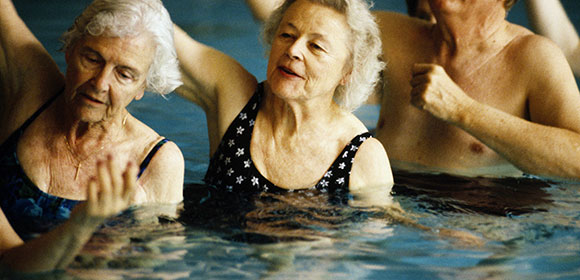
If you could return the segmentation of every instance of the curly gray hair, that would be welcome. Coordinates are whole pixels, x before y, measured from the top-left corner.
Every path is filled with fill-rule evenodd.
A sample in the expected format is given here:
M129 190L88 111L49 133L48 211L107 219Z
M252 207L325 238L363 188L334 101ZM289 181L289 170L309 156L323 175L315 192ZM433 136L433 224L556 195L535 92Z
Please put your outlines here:
M156 45L154 57L147 76L147 91L163 94L167 94L182 84L173 37L173 24L169 14L160 0L94 0L76 19L73 25L61 36L62 50L66 52L80 39L86 35L97 36L104 35L114 37L136 36L145 32L151 34Z
M379 80L379 74L385 65L380 58L382 51L381 39L378 27L373 16L370 11L371 5L364 0L307 0L330 7L345 15L347 23L350 29L352 46L349 46L351 55L350 59L351 73L347 82L344 86L340 85L335 89L334 100L343 108L350 111L353 111L365 102L369 96L373 93ZM263 39L268 52L279 26L286 11L296 0L286 0L281 6L274 11L265 23L263 27Z

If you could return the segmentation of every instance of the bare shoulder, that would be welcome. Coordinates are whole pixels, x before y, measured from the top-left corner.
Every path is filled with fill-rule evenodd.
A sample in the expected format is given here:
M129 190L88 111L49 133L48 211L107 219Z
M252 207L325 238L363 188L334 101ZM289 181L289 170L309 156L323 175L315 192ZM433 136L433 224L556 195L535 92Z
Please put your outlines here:
M549 67L559 67L570 68L562 51L554 42L547 38L533 33L523 27L519 27L519 29L515 29L514 34L514 38L510 45L510 53L512 53L516 62L526 64L521 66L532 67L538 67L542 68Z
M177 203L183 200L183 195L184 167L184 159L181 151L177 145L172 141L168 141L161 146L153 156L139 181L144 188L147 195L148 202L163 203Z
M163 137L146 125L135 118L131 125L134 137L135 149L135 159L136 164L141 165L149 161L139 180L139 184L143 187L147 197L147 202L176 203L182 201L182 191L184 176L184 158L182 153L178 146L174 142L170 141L165 142Z
M382 28L384 27L387 28L391 26L403 25L404 24L409 21L410 17L406 15L399 13L391 11L374 11L373 14L374 15L378 25Z
M360 146L354 159L351 175L351 190L358 188L362 188L370 186L387 185L393 185L393 178L391 169L387 154L381 142L375 138L369 138Z
M360 146L355 157L351 172L349 184L349 191L353 196L354 200L350 203L357 206L369 207L374 206L388 206L392 204L392 201L390 193L394 182L390 164L386 153L381 143L375 138L369 138Z
M383 51L383 58L386 62L388 71L384 73L389 77L401 71L408 71L404 68L411 62L415 62L418 60L424 60L425 53L430 51L431 41L433 24L403 14L387 11L374 12L380 29Z
M407 32L411 31L415 32L423 30L428 30L432 25L432 24L420 19L414 18L404 14L388 11L377 11L373 13L373 14L381 31L383 38L391 40L404 39L414 35L414 34ZM398 34L402 34L406 36L400 37L390 37ZM423 35L421 31L421 35Z
M574 131L580 131L580 93L570 66L562 50L552 41L539 35L527 34L517 39L512 45L513 59L514 63L518 63L518 74L526 78L529 113L532 121L546 125L568 128Z

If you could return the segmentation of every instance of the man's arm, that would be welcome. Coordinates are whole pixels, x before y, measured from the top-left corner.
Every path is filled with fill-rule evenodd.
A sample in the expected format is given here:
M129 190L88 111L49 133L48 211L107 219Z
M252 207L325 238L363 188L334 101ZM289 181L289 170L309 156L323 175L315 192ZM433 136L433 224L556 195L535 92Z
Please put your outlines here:
M521 75L525 75L528 81L528 102L529 120L512 115L472 99L452 81L442 67L430 64L416 64L413 70L414 76L412 82L412 104L419 108L427 111L436 117L459 127L472 135L525 172L549 177L573 179L580 179L580 104L580 93L563 54L554 44L539 36L530 36L526 46L521 46L521 57L516 60L528 58L517 68L522 70Z
M564 8L559 0L525 0L528 17L533 28L536 32L553 40L563 51L576 75L580 77L580 39L576 30L565 12Z

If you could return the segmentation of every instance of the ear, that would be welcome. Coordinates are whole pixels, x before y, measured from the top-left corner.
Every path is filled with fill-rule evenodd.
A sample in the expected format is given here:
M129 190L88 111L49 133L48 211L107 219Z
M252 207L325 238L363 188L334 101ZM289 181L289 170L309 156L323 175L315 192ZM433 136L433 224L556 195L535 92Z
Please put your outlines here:
M134 99L137 100L138 100L142 99L144 95L144 91L141 91L140 93L136 95Z
M342 79L340 81L340 85L345 86L347 84L350 79L352 72L352 70L350 71L344 75Z

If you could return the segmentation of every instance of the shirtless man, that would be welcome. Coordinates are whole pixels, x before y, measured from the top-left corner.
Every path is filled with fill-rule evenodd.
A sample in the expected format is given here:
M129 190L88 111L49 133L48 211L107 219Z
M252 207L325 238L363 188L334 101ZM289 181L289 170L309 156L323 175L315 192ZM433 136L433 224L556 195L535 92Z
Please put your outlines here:
M437 23L432 23L392 12L380 11L375 13L382 34L384 59L387 63L379 120L377 126L377 138L384 144L394 169L432 170L471 175L514 175L523 172L549 177L573 179L580 179L580 94L571 70L562 51L548 39L536 35L524 28L505 21L507 11L518 0L428 0Z
M580 178L580 94L565 56L552 42L506 20L506 11L516 2L512 0L468 0L464 1L444 0L428 0L438 23L431 24L391 12L376 12L383 38L383 55L388 64L376 136L383 142L390 158L398 160L393 165L402 166L401 162L409 162L428 167L451 169L457 172L499 166L510 163L524 172L550 177L569 178Z

